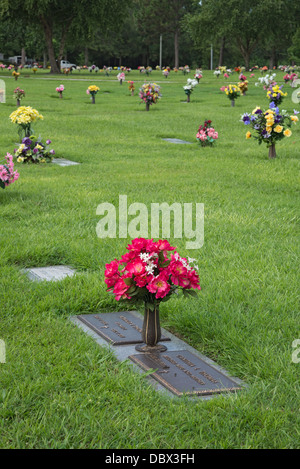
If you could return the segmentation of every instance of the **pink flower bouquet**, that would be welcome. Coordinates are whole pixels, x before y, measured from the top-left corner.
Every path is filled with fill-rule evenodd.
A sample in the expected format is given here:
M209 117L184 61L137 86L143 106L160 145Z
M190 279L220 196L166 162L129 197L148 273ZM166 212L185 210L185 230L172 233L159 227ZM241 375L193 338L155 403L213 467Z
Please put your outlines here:
M136 238L127 246L128 252L122 256L120 260L116 259L106 265L105 276L105 282L109 291L113 292L114 296L117 301L121 299L135 301L141 300L152 304L167 300L176 290L181 289L190 293L194 289L200 290L199 279L197 272L197 266L192 267L189 263L194 263L194 260L182 258L170 244L167 240L160 240L154 243L153 239Z
M62 94L64 90L64 85L61 84L59 87L56 87L56 91L59 93L60 97L61 98L62 98Z
M214 143L218 138L218 134L212 126L211 124L212 120L206 120L203 125L200 125L196 137L201 146L212 146Z
M112 293L117 301L124 300L134 303L144 303L144 319L142 333L142 340L147 345L135 347L142 352L151 350L162 351L167 349L164 345L157 345L161 337L161 333L159 321L159 304L169 299L171 295L182 289L184 296L197 296L196 290L200 290L199 279L194 259L187 259L180 256L167 240L160 240L155 243L152 239L136 238L127 246L128 252L122 256L120 260L115 259L105 266L105 282L108 288L108 292Z
M125 74L126 73L122 72L118 74L117 77L121 85L122 85L122 84L125 79Z
M7 153L5 157L6 162L4 164L0 164L0 187L3 189L11 184L16 181L19 177L19 176L18 172L14 170L13 156L9 153Z

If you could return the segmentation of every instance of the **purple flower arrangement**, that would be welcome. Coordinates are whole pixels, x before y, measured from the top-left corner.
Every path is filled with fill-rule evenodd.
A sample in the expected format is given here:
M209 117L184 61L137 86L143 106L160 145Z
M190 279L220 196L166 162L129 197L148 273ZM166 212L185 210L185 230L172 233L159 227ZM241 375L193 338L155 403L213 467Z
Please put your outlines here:
M22 138L22 142L17 149L13 150L18 163L51 163L52 160L55 154L54 150L49 148L52 141L48 139L45 144L42 142L40 136L38 139L34 136Z
M276 142L285 138L289 138L292 134L290 127L299 121L297 114L300 113L294 109L294 114L290 114L286 111L280 111L278 107L272 101L268 110L264 111L259 107L257 107L250 113L244 113L241 117L240 121L253 131L248 130L246 134L246 139L250 139L252 137L257 140L259 144L265 143L269 149L269 158L276 158L275 144Z

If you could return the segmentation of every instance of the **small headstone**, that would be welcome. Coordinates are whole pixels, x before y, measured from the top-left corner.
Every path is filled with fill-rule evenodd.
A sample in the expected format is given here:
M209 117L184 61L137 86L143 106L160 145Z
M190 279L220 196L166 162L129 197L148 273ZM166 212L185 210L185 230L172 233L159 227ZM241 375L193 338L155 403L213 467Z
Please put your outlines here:
M5 84L4 80L0 80L0 103L5 103L6 101L6 91Z
M186 141L180 139L174 138L164 138L162 139L171 143L178 144L192 144L192 142Z
M68 166L79 165L80 163L69 160L62 158L54 158L52 161L52 163L56 164L63 167Z
M27 273L29 279L35 281L59 281L64 279L64 278L73 276L75 274L75 270L68 266L59 265L57 266L52 266L35 268L25 269Z

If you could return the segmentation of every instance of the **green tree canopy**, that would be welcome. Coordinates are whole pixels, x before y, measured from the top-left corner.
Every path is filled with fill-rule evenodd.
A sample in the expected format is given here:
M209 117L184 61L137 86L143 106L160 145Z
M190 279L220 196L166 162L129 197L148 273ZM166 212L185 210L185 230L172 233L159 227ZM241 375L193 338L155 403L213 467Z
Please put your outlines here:
M60 61L63 57L67 38L71 35L75 38L81 37L81 39L87 41L95 27L101 28L103 31L110 26L115 26L120 24L130 4L130 0L125 3L120 0L41 0L37 1L31 0L2 0L0 14L7 15L15 20L22 20L22 24L38 24L45 36L52 73L60 73ZM54 44L54 36L59 38L59 44L58 53L55 53Z

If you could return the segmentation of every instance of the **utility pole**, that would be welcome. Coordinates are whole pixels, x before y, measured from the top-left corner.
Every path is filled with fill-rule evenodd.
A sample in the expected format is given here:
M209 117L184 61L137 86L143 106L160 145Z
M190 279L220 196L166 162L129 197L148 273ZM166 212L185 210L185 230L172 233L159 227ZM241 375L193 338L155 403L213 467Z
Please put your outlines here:
M161 70L162 68L162 33L160 36L160 53L159 64Z

